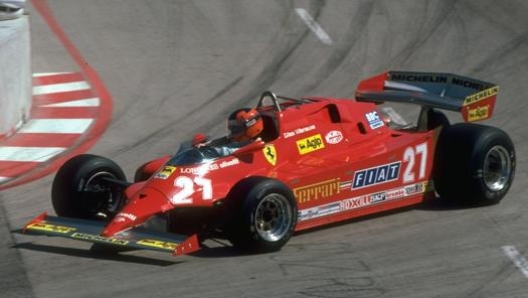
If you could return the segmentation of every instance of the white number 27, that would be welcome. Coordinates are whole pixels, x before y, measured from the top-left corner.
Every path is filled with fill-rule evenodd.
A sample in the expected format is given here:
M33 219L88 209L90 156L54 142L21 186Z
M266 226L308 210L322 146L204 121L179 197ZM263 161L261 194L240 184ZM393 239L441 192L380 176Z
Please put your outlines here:
M416 155L421 155L420 161L419 174L419 179L424 179L425 175L427 160L427 143L421 143L414 148L409 146L404 152L403 160L408 163L404 171L403 178L403 183L411 182L415 181L415 174L413 170L415 162Z

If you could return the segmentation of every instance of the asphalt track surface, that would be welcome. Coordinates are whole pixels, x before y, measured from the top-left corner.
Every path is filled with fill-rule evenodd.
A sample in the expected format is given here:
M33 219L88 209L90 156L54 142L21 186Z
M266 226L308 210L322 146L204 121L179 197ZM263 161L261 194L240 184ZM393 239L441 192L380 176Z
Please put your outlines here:
M52 175L31 183L1 192L0 239L0 296L6 297L422 297L528 297L528 279L504 252L502 246L514 246L521 256L528 256L527 173L527 139L528 20L525 16L528 6L525 1L388 1L252 1L244 0L208 1L52 1L48 4L59 23L86 60L101 76L114 100L113 118L108 130L90 152L115 159L132 178L134 169L144 161L175 150L179 142L199 131L214 134L224 132L226 115L235 107L253 104L264 89L291 96L320 95L352 97L359 79L390 69L451 72L478 78L500 84L500 92L494 117L487 122L508 131L516 146L518 163L515 182L508 195L499 205L482 208L450 208L438 202L407 210L296 235L282 251L272 254L241 256L218 244L208 242L212 249L177 258L154 252L136 251L108 257L90 254L88 244L62 239L11 233L42 211L53 213L49 197ZM78 68L36 11L30 5L34 71L70 71ZM314 33L296 12L295 8L303 8L313 17L330 39Z

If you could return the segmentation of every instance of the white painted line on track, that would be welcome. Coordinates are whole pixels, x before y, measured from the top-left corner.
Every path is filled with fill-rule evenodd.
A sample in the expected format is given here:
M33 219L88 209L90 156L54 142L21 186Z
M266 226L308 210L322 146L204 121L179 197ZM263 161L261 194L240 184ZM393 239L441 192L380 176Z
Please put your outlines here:
M9 177L0 176L0 183L2 183L7 182L7 181L12 179L13 178Z
M524 256L519 253L515 246L503 246L502 249L503 251L506 255L514 264L521 272L524 276L528 278L528 262L524 257Z
M318 38L323 44L330 45L334 42L332 40L330 37L313 18L305 9L301 8L296 8L295 11L308 27Z
M93 107L100 106L100 99L98 98L88 98L90 99L85 99L68 101L59 103L43 105L39 107Z
M30 162L44 162L48 160L58 154L64 151L67 148L53 147L24 147L6 146L2 146L0 149L0 161Z
M79 81L81 82L75 82L56 84L52 84L33 87L33 95L37 95L57 93L73 91L86 90L90 89L90 85L83 81Z
M19 128L18 133L56 133L81 134L86 131L93 121L93 119L30 119L20 130Z
M58 75L70 74L73 72L45 72L41 73L33 73L32 76L35 77L53 76Z

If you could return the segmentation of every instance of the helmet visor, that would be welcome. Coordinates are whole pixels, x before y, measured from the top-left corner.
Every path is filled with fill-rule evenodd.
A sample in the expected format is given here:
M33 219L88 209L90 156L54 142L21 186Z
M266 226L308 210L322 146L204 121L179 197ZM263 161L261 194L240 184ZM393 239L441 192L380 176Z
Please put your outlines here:
M231 135L237 135L241 134L245 132L245 124L237 121L238 120L229 120L228 123L228 130L229 130Z

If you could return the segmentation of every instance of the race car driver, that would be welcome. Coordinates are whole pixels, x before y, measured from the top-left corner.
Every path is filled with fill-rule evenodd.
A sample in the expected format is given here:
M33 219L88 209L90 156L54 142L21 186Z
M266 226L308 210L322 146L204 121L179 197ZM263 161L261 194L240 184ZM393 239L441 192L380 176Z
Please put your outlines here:
M199 148L203 146L211 146L215 148L221 156L229 155L238 149L249 144L258 139L264 127L263 121L258 111L252 108L243 108L233 111L228 118L227 125L229 132L227 136L215 140L209 141L205 135L200 133L193 138L193 145Z

